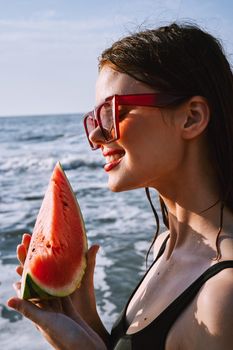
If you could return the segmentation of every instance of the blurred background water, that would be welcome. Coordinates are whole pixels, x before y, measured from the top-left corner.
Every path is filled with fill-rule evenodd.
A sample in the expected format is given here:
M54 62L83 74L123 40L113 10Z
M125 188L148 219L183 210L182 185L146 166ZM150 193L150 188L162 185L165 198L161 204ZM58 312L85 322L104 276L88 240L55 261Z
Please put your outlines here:
M105 325L109 329L126 302L128 297L145 271L145 256L155 231L155 222L143 189L134 191L119 193L111 193L106 186L107 176L103 169L104 161L99 151L94 152L89 149L82 127L82 120L80 115L16 117L0 118L0 348L8 350L45 350L51 348L44 340L32 324L15 312L6 307L6 302L9 297L15 294L11 284L18 279L15 269L17 263L15 250L24 232L32 232L33 226L54 166L59 159L66 173L77 196L85 221L89 244L98 243L101 247L98 254L95 276L95 281L98 309ZM155 200L155 207L159 204Z

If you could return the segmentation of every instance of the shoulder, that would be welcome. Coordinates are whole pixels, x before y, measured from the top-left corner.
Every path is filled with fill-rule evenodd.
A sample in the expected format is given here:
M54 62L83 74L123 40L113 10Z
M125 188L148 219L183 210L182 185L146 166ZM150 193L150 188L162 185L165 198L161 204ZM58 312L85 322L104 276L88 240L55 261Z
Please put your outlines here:
M219 272L214 276L207 281L203 287L199 295L197 302L201 317L207 317L207 315L201 310L205 311L209 310L212 314L217 313L224 311L230 307L228 306L233 306L233 271L233 267L229 268L226 268ZM233 315L233 307L232 307L231 311Z
M207 281L200 292L197 299L197 308L195 316L200 327L204 327L206 331L205 333L207 337L206 342L211 341L211 345L211 349L231 349L233 341L232 323L233 321L233 268L226 268ZM213 339L214 341L212 346Z

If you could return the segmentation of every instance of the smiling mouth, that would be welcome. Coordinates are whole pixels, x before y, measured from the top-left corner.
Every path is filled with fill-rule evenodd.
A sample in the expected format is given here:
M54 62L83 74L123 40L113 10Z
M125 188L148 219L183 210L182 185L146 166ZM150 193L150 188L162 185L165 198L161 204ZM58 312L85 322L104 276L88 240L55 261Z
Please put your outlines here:
M110 163L114 162L122 158L123 154L117 153L119 154L117 154L106 156L106 162L107 164Z
M103 153L106 159L106 164L104 166L105 171L109 171L116 167L121 161L123 159L125 152L117 150L113 150Z

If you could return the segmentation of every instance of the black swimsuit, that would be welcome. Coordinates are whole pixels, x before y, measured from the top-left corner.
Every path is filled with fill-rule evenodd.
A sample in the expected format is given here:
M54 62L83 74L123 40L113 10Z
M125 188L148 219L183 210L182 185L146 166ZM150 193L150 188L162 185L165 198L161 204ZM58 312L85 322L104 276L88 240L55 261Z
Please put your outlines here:
M113 327L111 333L111 349L116 350L137 350L148 349L164 350L167 335L171 327L182 312L194 298L205 282L219 272L226 268L233 268L233 260L225 261L217 263L209 268L198 278L179 296L152 322L147 326L141 330L133 334L126 334L128 327L126 319L126 311L129 304L136 291L144 279L147 274L155 263L164 252L166 243L169 236L168 236L163 243L157 257L130 297L128 302Z

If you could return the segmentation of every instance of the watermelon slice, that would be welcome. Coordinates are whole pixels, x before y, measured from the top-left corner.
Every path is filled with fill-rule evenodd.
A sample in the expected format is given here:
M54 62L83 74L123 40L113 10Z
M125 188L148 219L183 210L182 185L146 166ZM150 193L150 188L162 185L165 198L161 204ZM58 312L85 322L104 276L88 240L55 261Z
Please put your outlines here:
M85 271L86 265L87 239L82 214L75 196L70 184L60 164L61 163L57 163L52 174L49 185L42 203L34 228L23 271L21 289L21 297L25 299L48 299L52 297L62 297L71 294L80 284Z

